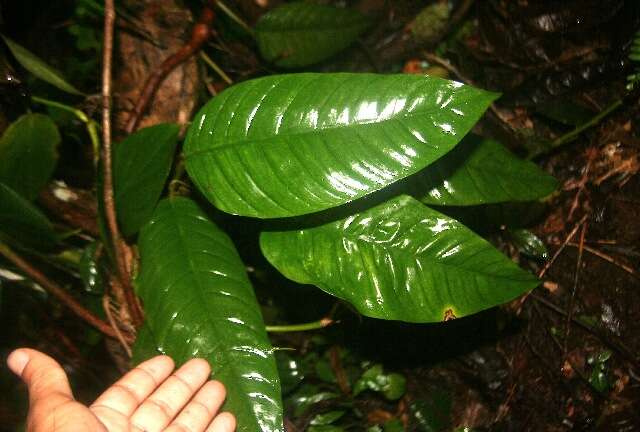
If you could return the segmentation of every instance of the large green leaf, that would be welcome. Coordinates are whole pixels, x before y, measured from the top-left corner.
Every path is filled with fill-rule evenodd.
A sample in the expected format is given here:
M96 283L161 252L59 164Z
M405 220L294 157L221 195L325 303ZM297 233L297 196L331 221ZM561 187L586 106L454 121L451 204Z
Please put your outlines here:
M43 187L48 183L55 168L58 158L57 148L61 140L57 126L49 117L41 114L25 114L9 126L0 139L0 181L6 184L29 200L34 199Z
M486 241L458 222L434 210L407 196L399 196L363 212L337 221L311 228L288 231L262 232L260 242L264 255L285 276L299 283L314 284L323 290L353 304L362 314L373 317L414 322L435 322L471 314L508 301L536 286L538 282L536 278L518 267Z
M53 246L57 241L55 233L49 220L31 203L5 184L0 183L0 239L8 240L23 245L39 248L47 248Z
M27 70L37 77L68 93L79 95L83 95L83 93L69 83L59 71L49 65L37 56L25 48L6 36L2 36L9 49L18 62Z
M267 218L306 214L340 205L371 193L420 170L451 150L472 127L497 94L430 76L358 74L321 74L309 73L267 77L245 82L228 89L210 101L195 118L185 142L186 167L191 177L206 197L222 210L230 213Z
M118 217L123 233L127 236L134 234L151 218L154 209L161 194L172 164L180 127L176 124L161 124L141 129L130 135L117 146L114 153L114 196Z
M413 184L421 188L421 201L428 204L462 206L495 203L509 201L527 201L541 198L553 192L557 187L557 181L531 162L519 159L496 140L482 138L475 135L468 135L456 148L439 160L410 179Z
M323 61L351 45L371 24L370 20L356 11L347 9L313 3L296 2L282 5L263 15L256 25L256 40L261 53L264 58L280 67L291 68L302 67Z
M170 198L160 202L150 222L141 230L139 244L141 260L139 277L137 281L138 292L144 302L147 330L152 335L159 350L171 356L179 363L196 356L206 358L211 364L213 377L222 381L228 392L225 408L237 416L239 432L283 431L280 386L276 365L257 301L241 260L228 236L209 220L193 201L183 198Z

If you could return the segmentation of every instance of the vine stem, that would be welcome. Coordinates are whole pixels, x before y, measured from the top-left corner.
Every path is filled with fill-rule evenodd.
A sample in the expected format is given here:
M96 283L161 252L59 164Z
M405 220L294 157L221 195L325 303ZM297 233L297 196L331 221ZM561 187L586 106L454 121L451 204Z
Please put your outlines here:
M601 120L620 107L624 103L621 99L614 102L602 111L586 122L566 134L561 136L552 142L551 147L555 148L572 141L578 137L582 132L598 124Z
M132 288L124 252L125 244L121 237L117 223L113 187L112 162L111 107L112 61L113 48L115 13L114 0L105 0L103 53L102 76L102 139L103 197L106 218L113 245L114 257L119 278L123 286L125 298L132 320L135 326L141 325L143 321L143 315Z
M557 148L575 140L581 134L586 130L597 125L606 117L623 105L623 100L619 99L610 104L610 105L586 122L578 126L574 129L559 137L552 141L548 148L540 150L529 155L527 159L531 160L536 158L547 152Z
M26 275L45 289L50 294L57 299L84 321L106 335L113 338L117 337L116 331L110 325L93 314L64 289L51 280L8 247L7 245L0 243L0 254L12 263Z
M135 130L153 97L161 84L168 75L179 65L187 60L198 51L211 35L211 25L215 16L214 10L215 0L209 0L203 9L200 18L193 28L190 40L176 52L163 61L160 66L154 69L147 78L144 86L129 118L125 127L125 131L129 134Z
M275 333L290 332L307 331L321 329L329 326L335 323L334 319L328 318L323 318L319 320L312 322L300 324L286 325L280 325L266 326L266 331L268 332Z

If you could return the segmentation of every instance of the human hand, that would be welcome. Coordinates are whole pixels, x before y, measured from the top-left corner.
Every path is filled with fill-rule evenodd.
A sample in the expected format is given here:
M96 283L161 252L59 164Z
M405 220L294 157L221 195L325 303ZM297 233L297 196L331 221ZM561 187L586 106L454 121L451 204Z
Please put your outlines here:
M166 356L157 356L137 366L108 389L89 408L74 400L67 376L61 366L53 359L35 350L23 348L11 353L7 360L8 367L24 381L28 388L30 404L26 432L154 432L158 431L173 432L234 432L236 423L231 413L217 413L225 398L225 389L219 381L208 381L211 369L204 359L194 359L187 362L173 374L174 366L172 359Z

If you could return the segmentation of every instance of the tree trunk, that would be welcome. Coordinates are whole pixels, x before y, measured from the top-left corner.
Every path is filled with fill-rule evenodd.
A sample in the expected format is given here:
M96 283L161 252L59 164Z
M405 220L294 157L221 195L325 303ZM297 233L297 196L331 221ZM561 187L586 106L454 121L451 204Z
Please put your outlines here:
M194 20L190 11L176 0L125 0L124 5L126 10L131 12L138 21L137 29L150 37L152 41L136 33L122 29L118 32L116 54L118 62L114 71L115 102L117 109L115 120L116 131L122 131L130 115L131 110L138 98L148 75L168 57L177 51L189 38ZM138 126L140 128L164 122L174 122L184 125L189 121L196 103L199 78L197 63L195 58L191 58L171 72L161 85Z

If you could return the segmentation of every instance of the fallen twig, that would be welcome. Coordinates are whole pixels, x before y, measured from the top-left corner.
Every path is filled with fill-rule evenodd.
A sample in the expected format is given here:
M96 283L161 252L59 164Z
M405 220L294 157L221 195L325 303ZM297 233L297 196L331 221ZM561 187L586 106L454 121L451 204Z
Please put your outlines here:
M606 345L620 353L634 367L640 369L640 361L632 351L623 344L615 340L613 340L607 335L597 329L574 317L571 317L571 322L597 337L599 339ZM567 318L568 313L558 306L542 297L532 293L530 297L547 308Z
M118 340L122 346L129 358L133 357L132 356L132 352L130 347L119 328L117 323L114 318L111 309L111 303L109 295L105 294L102 299L102 303L103 309L115 333Z
M569 234L565 239L562 244L549 261L545 265L538 274L538 278L542 278L549 269L553 264L557 258L562 252L567 245L575 235L578 230L587 219L588 215L584 215L576 224Z
M638 272L631 267L625 264L618 261L614 258L596 249L586 245L583 245L583 249L592 254L610 263L615 265L637 278L639 277ZM579 244L573 242L569 242L567 246L579 247Z
M564 341L563 346L563 354L566 354L571 321L573 317L573 313L575 308L575 300L579 285L579 277L582 265L582 260L584 248L584 242L587 228L587 224L583 223L581 231L579 245L573 284L567 317L565 325Z
M126 125L125 130L129 135L135 130L153 97L160 85L168 75L178 66L194 55L209 38L211 34L211 25L215 16L214 11L215 1L211 0L205 4L198 22L194 26L192 31L190 40L181 48L175 53L163 61L161 65L152 72L148 77Z
M109 337L117 338L117 334L109 324L97 317L87 309L70 294L14 252L6 245L0 243L0 254L12 263L26 275L41 286L50 294L57 299L84 321Z

